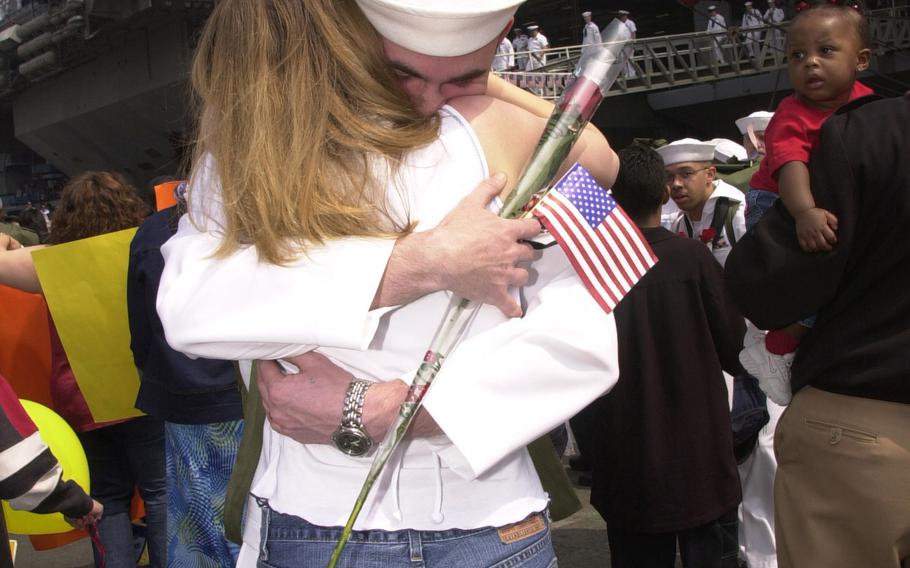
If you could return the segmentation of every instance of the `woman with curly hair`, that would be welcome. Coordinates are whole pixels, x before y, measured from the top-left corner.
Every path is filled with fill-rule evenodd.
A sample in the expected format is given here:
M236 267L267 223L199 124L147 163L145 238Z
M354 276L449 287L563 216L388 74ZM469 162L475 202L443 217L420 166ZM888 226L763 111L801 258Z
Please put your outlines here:
M76 431L84 447L89 463L92 497L102 503L105 513L98 526L105 564L108 568L135 567L136 562L130 517L130 502L136 485L145 503L150 567L165 567L166 494L164 468L164 437L163 422L150 416L100 423L95 421L79 388L54 325L51 320L52 371L51 392L55 409ZM121 174L103 171L88 171L72 179L64 188L58 208L53 214L49 242L52 246L134 227L140 224L150 212L134 186ZM36 275L31 281L21 275L34 275L29 248L0 253L0 282L30 291L41 291ZM102 551L95 547L96 565L100 565Z
M51 219L50 244L63 243L135 227L151 213L139 194L139 190L120 173L106 171L87 171L69 181L63 190L60 202Z

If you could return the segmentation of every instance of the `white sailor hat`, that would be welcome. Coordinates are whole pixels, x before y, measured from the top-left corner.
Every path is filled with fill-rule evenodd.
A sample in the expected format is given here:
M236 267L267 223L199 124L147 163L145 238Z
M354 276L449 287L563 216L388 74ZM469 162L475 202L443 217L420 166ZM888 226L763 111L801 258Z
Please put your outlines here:
M585 16L591 16L592 14L592 12L590 11L585 11L580 14L584 17Z
M716 5L709 5L707 8L708 11L716 11L717 9Z
M754 4L750 1L746 1L744 4L745 7L750 7Z
M685 162L711 162L714 158L715 147L713 143L704 142L691 138L686 138L669 143L661 147L656 150L663 160L665 166Z
M734 158L738 161L746 161L748 158L748 153L743 146L731 140L722 138L716 138L707 142L714 144L714 159L721 163L727 163Z
M741 134L745 135L748 131L749 126L751 125L754 132L763 132L767 127L774 114L773 112L763 111L756 111L745 117L740 118L735 121L735 123Z
M447 57L463 55L475 51L493 41L508 23L523 0L463 0L456 3L449 0L355 0L375 29L386 39L409 50L426 55Z
M533 25L529 25L525 28L529 31L534 31L539 29L539 25L535 25L531 24Z
M618 15L629 15L630 12L626 10L622 9L617 11Z

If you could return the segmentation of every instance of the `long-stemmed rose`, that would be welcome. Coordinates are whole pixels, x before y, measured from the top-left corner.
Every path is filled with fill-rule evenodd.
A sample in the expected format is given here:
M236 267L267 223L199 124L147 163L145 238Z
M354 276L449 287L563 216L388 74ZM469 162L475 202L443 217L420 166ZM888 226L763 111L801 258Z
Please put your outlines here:
M574 72L576 78L561 97L548 121L544 132L531 158L500 212L502 218L514 218L522 214L524 208L533 198L543 193L554 178L573 145L623 68L624 62L623 48L630 37L627 27L616 19L602 32L603 44L587 47ZM399 414L377 450L365 481L327 568L335 568L358 516L372 487L392 453L404 437L425 395L447 356L456 346L468 324L476 314L481 304L454 295L409 389L406 399L400 406Z

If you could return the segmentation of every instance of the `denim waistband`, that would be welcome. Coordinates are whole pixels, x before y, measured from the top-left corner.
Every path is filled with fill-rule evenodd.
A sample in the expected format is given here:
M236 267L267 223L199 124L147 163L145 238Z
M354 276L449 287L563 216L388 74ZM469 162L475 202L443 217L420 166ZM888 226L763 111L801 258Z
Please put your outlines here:
M268 533L270 541L293 540L321 540L337 542L343 530L342 526L328 527L315 525L302 518L268 509ZM420 538L423 542L434 541L442 541L473 537L486 532L497 531L504 527L487 526L473 529L449 529L437 531L419 531L408 529L390 531L377 529L351 531L350 543L407 543L411 541L413 533L420 533ZM546 511L533 513L515 525L537 516L543 519L545 526L549 527L549 519ZM265 508L269 505L265 502L259 504Z

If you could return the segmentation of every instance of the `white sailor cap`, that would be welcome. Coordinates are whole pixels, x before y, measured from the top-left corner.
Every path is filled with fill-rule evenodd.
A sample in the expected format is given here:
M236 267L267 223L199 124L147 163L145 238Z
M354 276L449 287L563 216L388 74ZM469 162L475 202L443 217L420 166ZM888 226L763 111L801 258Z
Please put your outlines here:
M592 12L590 11L585 11L581 14L583 17L587 16L591 16L592 14Z
M622 9L617 11L618 15L629 15L630 12L626 10Z
M533 25L529 25L525 28L529 31L534 31L539 29L539 25L535 25L531 24Z
M716 11L717 9L716 5L709 5L707 8L708 11Z
M745 7L750 7L754 4L750 1L746 1L744 4Z
M741 134L745 135L748 131L749 126L751 125L754 132L763 132L767 127L774 114L773 112L763 111L756 111L745 117L740 118L735 121L735 123Z
M456 3L449 0L356 0L358 5L378 32L388 40L409 50L426 55L447 57L463 55L475 51L493 41L508 23L523 0L463 0Z
M669 143L661 147L656 150L663 160L665 166L685 162L711 162L714 158L715 147L713 143L704 142L691 138L686 138Z
M721 163L727 163L732 159L739 161L746 161L748 158L748 153L743 146L731 140L722 138L716 138L709 141L709 143L714 144L714 159Z

